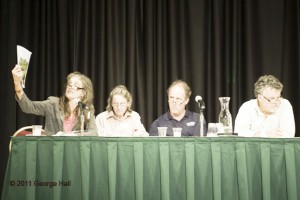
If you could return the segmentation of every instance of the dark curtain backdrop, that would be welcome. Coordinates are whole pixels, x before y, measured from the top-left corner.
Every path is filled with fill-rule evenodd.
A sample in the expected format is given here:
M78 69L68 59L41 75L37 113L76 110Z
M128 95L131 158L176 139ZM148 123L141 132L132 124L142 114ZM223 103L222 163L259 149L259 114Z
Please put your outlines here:
M283 97L289 99L294 109L297 131L300 126L299 106L300 94L299 84L300 68L300 39L300 0L1 0L0 9L0 75L1 91L0 105L1 111L0 117L1 131L0 137L1 161L1 190L8 156L8 145L11 135L21 126L44 123L42 118L22 113L15 100L11 71L16 63L16 45L21 45L32 51L25 91L31 100L43 100L50 96L60 96L63 92L63 88L67 74L73 71L79 71L90 77L94 85L96 114L104 111L110 90L118 84L125 84L133 95L133 109L140 113L143 123L148 131L151 122L168 109L167 104L166 89L174 79L184 79L191 87L193 92L188 109L198 112L199 108L194 99L196 95L201 95L206 103L205 117L208 122L217 122L220 108L218 96L231 96L230 109L234 120L240 104L254 97L253 85L259 76L266 74L274 74L284 83ZM298 131L295 136L300 136Z

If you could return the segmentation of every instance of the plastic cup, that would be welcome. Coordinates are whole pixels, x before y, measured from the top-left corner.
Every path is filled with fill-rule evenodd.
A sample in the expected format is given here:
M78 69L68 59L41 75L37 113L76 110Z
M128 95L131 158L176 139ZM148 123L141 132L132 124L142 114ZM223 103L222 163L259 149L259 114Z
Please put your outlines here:
M167 127L158 127L158 136L162 137L166 137L167 129Z
M182 128L173 128L173 136L176 137L181 137L181 134Z
M32 135L35 136L41 136L42 129L42 125L32 125Z
M208 126L207 133L207 137L217 137L218 131L218 127L217 123L209 123Z

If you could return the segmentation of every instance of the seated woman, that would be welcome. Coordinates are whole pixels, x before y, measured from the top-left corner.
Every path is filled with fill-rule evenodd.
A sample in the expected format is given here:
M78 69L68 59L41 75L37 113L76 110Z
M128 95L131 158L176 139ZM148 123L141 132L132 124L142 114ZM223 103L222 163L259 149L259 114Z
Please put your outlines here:
M97 115L96 120L96 124L98 131L98 135L101 136L126 137L141 136L147 136L149 135L146 131L142 123L141 124L141 119L140 115L136 112L131 110L132 98L130 93L125 86L119 85L114 88L111 92L109 97L107 101L108 104L105 111Z
M82 125L84 126L83 129L88 132L92 135L96 133L96 128L94 112L95 110L93 104L93 86L91 81L88 77L84 75L79 72L73 72L68 75L66 79L66 85L64 94L60 97L52 96L48 97L48 99L43 101L33 101L28 98L24 91L22 86L22 82L23 72L21 66L16 65L12 71L13 79L15 87L16 97L18 103L23 112L30 114L38 115L45 117L45 126L44 130L46 135L52 135L64 132L77 132L81 131ZM83 125L78 114L83 111L84 119L84 123ZM87 109L82 110L79 105L79 101L85 105Z

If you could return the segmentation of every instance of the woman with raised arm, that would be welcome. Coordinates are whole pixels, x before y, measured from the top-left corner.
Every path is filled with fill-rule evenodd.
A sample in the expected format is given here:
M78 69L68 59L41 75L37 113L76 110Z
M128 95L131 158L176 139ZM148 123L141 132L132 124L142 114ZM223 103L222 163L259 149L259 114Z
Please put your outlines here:
M33 101L28 98L23 89L22 84L22 80L23 72L20 66L16 65L12 71L13 80L15 85L16 99L22 111L29 114L33 114L45 117L45 135L53 135L60 132L72 132L82 130L82 125L80 115L84 115L84 130L89 131L91 135L96 134L96 130L93 101L93 86L91 80L86 76L77 71L69 74L66 79L65 92L61 97L57 97L51 96L46 99L48 100L40 101Z

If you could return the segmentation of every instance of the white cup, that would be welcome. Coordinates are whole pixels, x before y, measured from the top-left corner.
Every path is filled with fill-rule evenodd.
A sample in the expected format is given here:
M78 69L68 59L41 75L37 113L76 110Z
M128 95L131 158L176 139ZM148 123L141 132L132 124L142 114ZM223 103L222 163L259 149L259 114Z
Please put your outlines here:
M217 137L219 133L224 133L224 131L223 124L221 123L210 123L208 124L207 137Z
M207 136L208 137L217 137L218 130L218 126L217 123L208 123Z
M166 137L167 129L167 127L158 127L158 136L162 137Z
M42 129L42 125L32 125L32 135L35 136L41 136Z
M181 134L182 128L173 128L173 136L176 137L181 137Z

